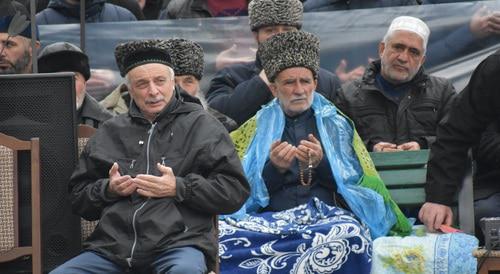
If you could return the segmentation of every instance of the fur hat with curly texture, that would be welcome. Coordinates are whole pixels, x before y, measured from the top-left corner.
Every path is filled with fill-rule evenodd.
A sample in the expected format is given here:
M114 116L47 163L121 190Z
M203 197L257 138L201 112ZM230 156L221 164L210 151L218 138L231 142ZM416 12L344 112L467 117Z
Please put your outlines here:
M319 69L319 38L312 34L302 31L294 31L277 34L260 44L257 55L260 60L268 78L272 83L276 79L277 75L282 71L288 68L297 67L304 67L310 69L316 79Z
M124 77L129 71L138 66L150 63L159 63L167 66L172 67L172 61L168 50L167 41L158 39L151 39L149 40L131 41L117 45L115 49L115 58L122 77Z
M303 4L298 0L254 0L249 3L248 9L251 31L257 31L260 27L275 25L284 25L297 27L298 30L302 27L303 15Z
M189 40L178 38L168 40L166 42L169 54L170 54L175 75L192 75L199 80L203 77L204 65L204 55L202 47L197 43Z

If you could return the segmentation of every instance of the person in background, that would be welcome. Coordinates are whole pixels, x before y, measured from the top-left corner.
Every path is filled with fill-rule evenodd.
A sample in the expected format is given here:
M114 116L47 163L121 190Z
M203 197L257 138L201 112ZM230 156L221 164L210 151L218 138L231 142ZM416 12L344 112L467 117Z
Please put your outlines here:
M136 0L107 0L107 4L108 3L122 7L127 9L128 10L135 16L137 20L145 20L145 17L142 10L143 10L144 5L144 0L141 1L143 2L139 2Z
M233 119L239 126L250 118L264 105L273 99L272 93L269 88L269 82L257 56L256 61L252 62L233 65L226 67L217 73L212 80L207 95L207 100L210 106L215 109ZM292 31L297 31L302 27L303 15L303 10L302 3L298 0L252 0L249 5L249 13L250 27L254 37L258 44L262 43L277 33ZM340 80L333 74L320 68L318 76L318 83L317 92L321 93L329 100L333 101L340 87Z
M448 80L426 74L423 68L426 56L426 48L430 31L426 24L418 18L406 16L401 16L394 19L388 29L387 33L379 44L379 53L380 59L372 62L365 72L363 78L354 81L345 85L337 98L336 105L348 116L353 120L360 135L369 151L383 152L426 149L430 148L435 139L437 126L448 111L456 94L452 85Z
M231 0L233 1L218 0L164 0L162 9L159 15L159 19L172 19L195 18L214 17L237 16L247 16L247 8L249 0Z
M198 43L180 38L176 38L167 40L167 47L171 55L175 77L175 83L183 90L192 96L198 98L205 109L222 123L229 132L237 128L236 123L230 118L207 105L203 92L200 89L200 82L203 76L204 66L204 57L203 48Z
M32 37L30 22L25 19L29 18L29 13L23 5L17 1L5 0L0 3L0 74L23 74L32 73L32 66L33 50L31 47L31 39L35 39L37 40L35 44L36 49L40 48L40 43L38 40L38 27L36 27L36 33L37 37ZM18 29L16 35L9 35L9 28L13 20L25 22L23 29Z
M88 56L84 53L76 46L67 42L57 42L46 46L40 53L38 58L39 68L39 72L43 73L62 72L75 72L75 91L77 120L77 124L84 124L92 127L97 128L105 121L114 116L101 106L94 98L87 94L86 89L86 81L91 77Z
M47 8L36 14L36 20L39 25L49 24L59 24L80 23L80 0L50 0ZM136 17L127 9L108 3L104 0L85 0L85 20L87 23L102 22L131 21L137 21Z

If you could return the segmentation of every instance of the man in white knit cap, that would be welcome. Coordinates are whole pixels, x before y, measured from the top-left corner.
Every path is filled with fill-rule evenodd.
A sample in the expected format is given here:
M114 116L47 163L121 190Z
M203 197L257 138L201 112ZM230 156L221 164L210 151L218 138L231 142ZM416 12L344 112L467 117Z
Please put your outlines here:
M394 151L428 149L435 139L437 125L447 112L456 93L450 82L445 79L427 75L423 68L426 55L426 48L430 32L428 26L420 19L408 16L401 16L394 19L383 39L379 44L379 55L380 59L373 62L368 66L363 77L344 86L338 97L337 106L353 120L360 135L369 151Z

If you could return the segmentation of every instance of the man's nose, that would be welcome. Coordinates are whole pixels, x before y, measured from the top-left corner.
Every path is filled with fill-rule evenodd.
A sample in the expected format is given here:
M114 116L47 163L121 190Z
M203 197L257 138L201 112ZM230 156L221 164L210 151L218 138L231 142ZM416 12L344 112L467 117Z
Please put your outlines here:
M150 82L148 88L148 94L153 95L153 96L158 94L159 93L159 89L157 87L154 83L155 82Z
M405 50L398 54L398 60L405 63L408 62L409 58L409 51Z

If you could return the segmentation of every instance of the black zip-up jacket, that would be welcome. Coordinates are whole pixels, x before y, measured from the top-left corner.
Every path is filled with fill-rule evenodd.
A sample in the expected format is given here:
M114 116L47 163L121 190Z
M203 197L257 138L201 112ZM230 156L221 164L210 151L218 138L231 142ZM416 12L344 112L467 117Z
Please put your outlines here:
M426 201L447 205L452 205L456 193L461 184L465 171L468 149L475 145L485 133L486 128L493 123L500 126L500 51L497 51L481 62L474 71L468 84L460 94L449 114L448 118L438 127L436 141L432 148L427 170ZM490 149L490 164L494 166L496 170L500 170L500 149ZM497 176L496 181L489 181L489 186L500 190Z
M209 106L233 119L239 126L255 115L260 108L269 102L274 98L268 86L258 75L262 69L257 61L229 66L219 71L212 80L207 95L207 99ZM316 91L320 93L333 103L339 89L341 88L340 81L337 76L321 68L318 73L318 83Z
M500 125L494 122L489 126L483 134L478 145L473 148L473 159L475 160L474 183L474 200L483 199L490 196L492 194L500 192L500 185L498 181L500 177Z
M447 79L430 76L424 73L422 67L410 84L410 89L398 105L376 86L376 75L380 73L380 60L371 63L362 78L346 84L338 95L336 102L337 107L352 119L360 136L369 150L372 151L374 145L380 142L389 142L397 145L413 141L417 141L422 149L429 148L435 139L437 125L443 118L449 109L456 93L451 83Z
M145 119L133 102L128 114L123 114L106 121L89 141L80 158L79 163L70 180L70 195L74 212L88 220L99 220L97 227L84 244L85 250L95 251L125 268L141 268L148 267L158 254L171 248L183 246L194 246L205 254L209 269L213 269L218 247L213 225L214 215L232 213L240 208L249 195L249 186L244 175L241 164L228 133L221 124L204 110L201 105L183 101L177 90L171 101L152 123ZM135 193L128 197L116 197L107 190L109 179L109 170L114 162L118 162L120 174L134 177L139 174L161 175L155 164L160 163L172 168L176 179L176 196L169 198L144 198Z

